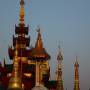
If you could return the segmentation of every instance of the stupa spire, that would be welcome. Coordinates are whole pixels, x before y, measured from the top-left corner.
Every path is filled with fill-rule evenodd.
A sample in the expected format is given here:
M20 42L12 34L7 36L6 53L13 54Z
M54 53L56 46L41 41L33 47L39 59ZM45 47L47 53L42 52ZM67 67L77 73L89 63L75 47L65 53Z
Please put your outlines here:
M43 44L41 36L40 27L39 27L37 31L38 33L38 35L35 47L39 49L42 48L43 48Z
M76 57L76 61L74 65L75 69L75 75L74 86L74 90L80 90L79 83L79 70L78 72L79 65L77 55Z
M20 11L19 16L20 18L19 23L20 25L24 25L24 15L25 17L24 11L24 7L25 3L24 0L21 0L20 3Z
M62 65L63 57L61 51L60 46L58 47L59 49L57 57L58 64L57 71L57 86L56 90L64 90L63 86L62 73Z
M13 66L13 70L12 75L9 82L8 89L9 90L22 90L22 83L20 74L19 63L18 56L18 52L17 48L18 44L16 43L15 53L13 54L15 54L14 59Z

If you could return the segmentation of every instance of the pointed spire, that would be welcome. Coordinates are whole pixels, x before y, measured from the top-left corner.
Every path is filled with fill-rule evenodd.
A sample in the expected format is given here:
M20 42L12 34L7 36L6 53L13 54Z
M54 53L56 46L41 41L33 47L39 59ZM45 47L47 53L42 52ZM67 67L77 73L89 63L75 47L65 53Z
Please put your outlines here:
M62 73L62 63L63 57L61 53L60 47L59 45L59 50L57 58L58 63L57 67L58 65L57 72L57 86L56 90L64 90L63 84Z
M75 69L75 77L74 86L74 90L80 90L79 83L79 70L78 72L79 65L77 55L76 57L76 61L74 65Z
M21 68L19 67L18 54L17 47L15 50L15 55L13 59L14 59L13 66L13 70L12 75L9 82L8 89L9 90L22 90L22 82L21 78L20 71Z
M19 24L22 25L24 25L24 14L25 16L24 11L24 4L25 4L24 0L21 0L20 3L20 12L19 17L20 15L20 20Z
M39 49L42 49L43 48L43 44L40 31L40 26L37 31L38 33L38 35L35 47Z
M42 39L40 31L40 26L37 30L38 34L36 42L34 49L33 47L30 53L30 58L28 59L35 60L41 60L39 61L43 60L42 61L50 60L50 56L47 52L45 48L44 49Z
M62 56L60 44L58 47L59 49L57 57L57 60L63 60L63 56Z
M76 66L74 67L79 67L78 61L78 57L76 55L76 61L74 65Z

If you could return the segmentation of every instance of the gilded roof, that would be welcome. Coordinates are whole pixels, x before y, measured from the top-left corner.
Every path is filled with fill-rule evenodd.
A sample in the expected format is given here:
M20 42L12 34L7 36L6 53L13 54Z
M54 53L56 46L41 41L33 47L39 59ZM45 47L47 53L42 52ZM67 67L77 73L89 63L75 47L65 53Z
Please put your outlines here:
M30 53L30 59L37 60L46 60L50 59L50 56L47 52L43 46L42 37L41 39L40 27L38 30L38 34L36 43L34 49L33 47Z

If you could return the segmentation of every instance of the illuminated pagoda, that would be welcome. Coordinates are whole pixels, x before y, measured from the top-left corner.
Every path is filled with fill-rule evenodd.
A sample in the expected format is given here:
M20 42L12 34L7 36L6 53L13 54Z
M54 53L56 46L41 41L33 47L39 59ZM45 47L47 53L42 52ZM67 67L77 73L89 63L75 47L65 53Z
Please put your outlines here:
M24 89L27 90L33 87L35 83L35 65L33 64L28 64L28 58L30 57L29 52L30 54L30 47L29 49L30 41L30 36L28 36L29 27L27 26L25 26L24 19L24 7L25 3L24 0L21 0L20 3L20 11L19 18L20 16L19 20L19 24L17 25L15 25L15 35L13 35L13 47L9 47L9 49L8 50L10 59L13 60L14 56L15 58L14 52L15 54L16 44L17 44L18 60L19 64L23 67L21 67L22 73L21 72L22 79L21 77L22 81L23 85L24 85ZM10 67L10 65L7 66L8 68L8 66L11 68L13 67ZM11 73L13 71L11 70L12 71L8 73ZM10 78L12 75L10 76L10 74L9 74Z
M80 90L79 83L79 70L78 72L79 65L77 60L77 56L76 58L76 61L74 65L75 69L75 77L74 86L74 90Z
M38 29L38 35L35 47L30 48L30 36L28 34L29 30L29 26L26 26L24 22L24 15L25 17L24 11L24 7L25 3L24 0L21 0L20 3L20 7L19 20L19 24L17 25L15 25L15 35L13 35L13 46L9 46L8 51L9 57L12 62L12 64L6 64L5 59L4 62L4 66L0 68L1 69L0 74L1 72L0 77L1 75L0 79L1 83L0 85L3 85L4 89L5 90L13 90L17 88L20 90L21 90L21 87L24 90L30 90L34 87L36 82L37 82L36 77L37 76L38 78L39 83L43 83L43 84L47 81L49 80L50 75L50 71L49 71L50 69L48 60L50 59L50 55L48 54L43 46L43 43L41 37L40 31ZM40 65L40 68L37 70L40 70L39 77L36 74L36 62L37 60Z
M62 73L62 66L63 56L60 49L60 45L59 47L59 51L57 57L57 75L57 79L53 80L50 80L50 68L49 61L51 57L50 56L44 47L41 33L40 26L37 30L37 37L35 45L31 47L30 38L29 34L28 36L29 30L29 25L25 25L24 19L25 15L24 7L25 3L24 0L20 0L20 5L19 20L19 24L17 25L15 25L15 34L13 36L13 40L12 38L13 43L12 45L8 47L8 51L9 57L12 63L13 64L6 64L5 59L4 60L3 66L0 62L0 90L64 90L63 84ZM75 69L75 77L74 86L74 90L80 90L79 85L79 73L78 71L79 65L76 57L76 61L74 65Z

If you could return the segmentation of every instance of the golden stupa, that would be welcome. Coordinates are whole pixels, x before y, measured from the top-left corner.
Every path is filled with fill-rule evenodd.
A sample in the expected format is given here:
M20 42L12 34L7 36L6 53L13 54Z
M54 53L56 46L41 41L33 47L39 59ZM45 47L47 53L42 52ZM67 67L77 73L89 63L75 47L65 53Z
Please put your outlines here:
M8 89L9 90L22 90L22 80L20 75L21 71L19 68L19 64L18 55L18 49L17 51L18 45L16 44L15 56L14 59L13 68L13 72L9 82Z

